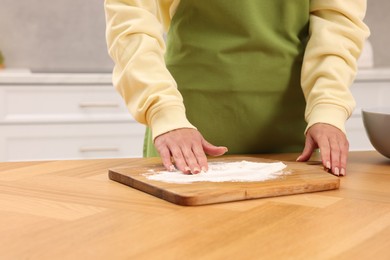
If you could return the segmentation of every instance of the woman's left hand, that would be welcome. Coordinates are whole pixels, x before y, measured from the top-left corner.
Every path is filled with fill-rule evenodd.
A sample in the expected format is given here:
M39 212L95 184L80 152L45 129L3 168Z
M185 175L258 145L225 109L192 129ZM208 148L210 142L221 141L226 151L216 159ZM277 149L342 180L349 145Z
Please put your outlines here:
M318 123L311 126L308 130L306 134L305 146L302 154L298 157L297 161L305 161L309 160L311 156L315 149L319 148L321 156L322 163L326 169L330 170L334 175L339 176L344 176L346 173L347 160L349 148L349 143L345 134L341 130L334 126L327 124L322 123Z

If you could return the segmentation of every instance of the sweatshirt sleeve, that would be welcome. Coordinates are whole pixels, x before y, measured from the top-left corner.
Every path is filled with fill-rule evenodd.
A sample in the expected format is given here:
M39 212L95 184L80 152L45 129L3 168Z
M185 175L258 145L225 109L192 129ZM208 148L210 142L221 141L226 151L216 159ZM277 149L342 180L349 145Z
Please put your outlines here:
M345 123L351 114L355 106L355 101L349 89L353 82L356 75L357 67L357 60L360 55L365 40L369 34L369 30L363 21L366 10L366 0L312 0L310 8L310 17L309 38L305 53L302 70L301 81L304 95L307 103L305 114L305 118L308 123L307 129L315 123L327 123L336 126L345 133Z
M163 0L159 1L151 0L105 0L106 28L106 36L108 51L115 64L113 71L113 84L125 101L130 112L137 121L150 127L152 131L153 139L157 136L174 129L183 128L195 128L186 118L182 96L179 92L175 81L167 69L164 61L165 45L163 37L164 30L170 25L170 15L177 4L178 0Z

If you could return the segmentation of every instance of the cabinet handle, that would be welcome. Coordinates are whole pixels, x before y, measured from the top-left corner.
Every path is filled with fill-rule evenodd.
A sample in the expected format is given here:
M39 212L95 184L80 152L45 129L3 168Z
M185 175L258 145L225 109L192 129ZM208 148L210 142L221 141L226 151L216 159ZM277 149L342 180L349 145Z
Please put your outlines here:
M119 107L119 105L118 103L110 102L80 102L79 105L79 107L83 108L87 108L102 107Z
M119 147L111 146L86 146L84 147L80 147L79 150L81 153L96 152L118 152L120 150Z

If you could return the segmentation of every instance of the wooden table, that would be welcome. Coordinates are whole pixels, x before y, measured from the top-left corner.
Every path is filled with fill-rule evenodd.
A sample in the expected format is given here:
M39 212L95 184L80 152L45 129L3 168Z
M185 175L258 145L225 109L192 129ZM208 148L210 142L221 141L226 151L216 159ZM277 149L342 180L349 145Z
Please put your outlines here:
M342 178L340 190L290 196L193 207L178 206L115 182L108 180L107 173L108 168L127 166L147 159L117 159L0 163L0 259L390 259L390 160L374 152L350 152L347 176ZM259 157L295 161L296 154L261 155Z

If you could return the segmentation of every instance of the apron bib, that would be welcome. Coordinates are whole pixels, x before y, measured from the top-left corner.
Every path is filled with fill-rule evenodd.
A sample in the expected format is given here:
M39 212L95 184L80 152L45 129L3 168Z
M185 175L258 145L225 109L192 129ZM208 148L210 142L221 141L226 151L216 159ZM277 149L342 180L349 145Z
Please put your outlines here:
M304 132L306 125L304 118L305 102L300 83L301 68L305 46L308 35L309 11L310 0L214 0L210 1L194 0L181 0L170 26L167 38L166 64L177 83L184 100L188 119L199 130L206 140L215 145L227 146L230 154L250 154L284 152L299 152L304 148ZM150 129L147 129L144 148L144 156L158 156L152 141Z

